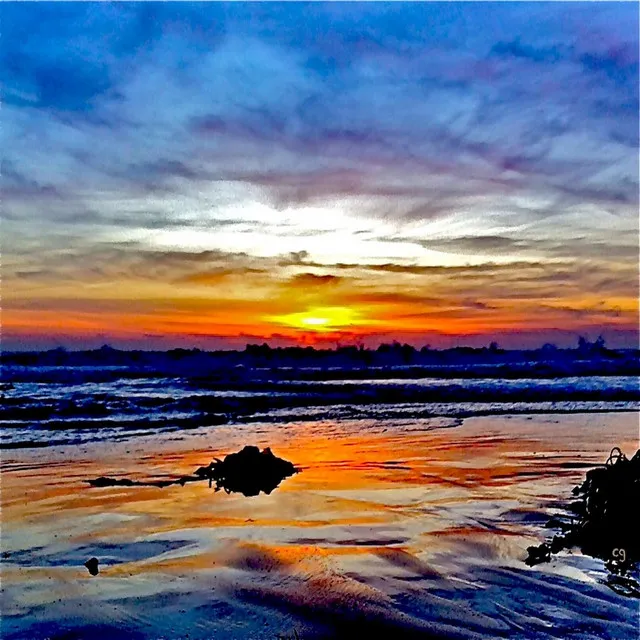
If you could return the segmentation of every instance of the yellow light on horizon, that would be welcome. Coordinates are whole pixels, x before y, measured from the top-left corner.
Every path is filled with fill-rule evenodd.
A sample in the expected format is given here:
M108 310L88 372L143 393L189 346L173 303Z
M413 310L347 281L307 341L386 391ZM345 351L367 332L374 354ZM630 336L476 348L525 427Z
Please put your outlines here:
M346 307L322 307L309 309L307 311L287 314L278 316L270 316L266 318L270 322L299 329L305 329L318 332L327 331L333 331L348 327L367 324L371 323L363 319L358 311L354 309Z
M325 317L322 318L318 317L303 317L300 321L302 324L314 326L319 326L327 324L331 321Z

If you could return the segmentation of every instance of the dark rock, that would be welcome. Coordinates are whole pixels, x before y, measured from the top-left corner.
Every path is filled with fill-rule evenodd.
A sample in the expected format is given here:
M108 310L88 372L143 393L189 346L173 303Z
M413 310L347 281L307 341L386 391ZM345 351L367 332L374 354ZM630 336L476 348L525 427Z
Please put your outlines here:
M246 496L255 496L262 492L269 494L286 478L298 472L294 465L290 462L275 456L269 448L260 451L256 446L245 446L240 452L229 454L223 460L215 459L207 466L198 467L192 476L184 476L174 480L159 480L137 481L126 478L121 479L102 477L86 481L94 487L131 486L152 486L162 488L173 485L184 485L190 482L208 480L210 487L215 481L217 490L224 489L227 493L238 492Z
M119 479L104 477L98 477L98 478L91 480L86 481L92 486L97 487L124 486L133 486L136 484L133 480L125 478L123 479Z
M578 547L584 554L604 560L609 571L623 577L629 570L636 570L640 559L640 471L640 449L630 460L616 447L612 451L605 465L588 471L584 483L572 491L574 496L579 496L578 500L569 504L567 509L577 516L568 525L555 517L549 521L548 526L563 529L562 535L556 535L550 543L528 548L528 556L525 562L531 566L549 560L551 556L563 550ZM629 578L608 581L610 587L620 593L624 592L633 595L638 593L638 585Z
M92 557L84 563L84 565L92 576L98 575L99 571L98 567L99 563L98 558Z
M549 561L551 557L550 547L545 543L538 546L531 546L527 548L528 553L528 557L525 561L527 565L532 566L540 563Z
M296 474L297 470L293 464L274 455L270 448L266 448L261 452L257 446L246 446L239 452L227 455L223 461L216 460L207 467L198 469L195 475L201 475L210 479L210 484L215 480L217 489L223 489L227 492L239 492L246 496L255 496L262 492L269 494L287 477Z

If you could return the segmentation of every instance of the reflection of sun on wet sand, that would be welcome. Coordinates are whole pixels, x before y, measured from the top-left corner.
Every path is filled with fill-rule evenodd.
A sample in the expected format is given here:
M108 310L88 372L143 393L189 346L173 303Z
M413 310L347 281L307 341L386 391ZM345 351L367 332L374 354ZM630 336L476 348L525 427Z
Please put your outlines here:
M440 420L303 423L298 425L226 427L114 444L12 452L3 458L3 638L42 638L93 629L96 637L195 638L271 638L296 632L302 637L352 637L376 631L403 637L568 637L578 621L585 637L633 637L636 606L601 584L606 572L598 560L567 553L540 569L525 566L526 548L545 539L544 518L584 476L585 466L600 464L613 441L629 452L636 446L637 414L593 414L589 415L476 418L454 427ZM277 456L292 461L304 471L290 477L269 495L251 496L210 492L206 482L164 487L87 487L85 479L100 476L166 479L189 473L215 456L239 449L247 442L272 447ZM99 560L99 575L91 576L83 565L91 556Z

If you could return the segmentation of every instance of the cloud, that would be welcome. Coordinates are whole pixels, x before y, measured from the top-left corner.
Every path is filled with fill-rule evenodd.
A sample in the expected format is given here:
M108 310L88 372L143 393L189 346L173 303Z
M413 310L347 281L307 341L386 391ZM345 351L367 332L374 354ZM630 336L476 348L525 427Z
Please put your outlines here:
M636 290L638 198L638 7L630 4L560 4L316 3L44 4L26 5L3 3L0 11L5 30L0 62L3 74L3 190L4 278L11 297L40 296L85 282L84 296L112 281L140 287L150 299L163 291L179 308L185 289L224 293L242 279L242 294L270 301L288 288L329 299L350 297L354 304L412 305L420 298L478 315L497 310L498 302L564 296L566 309L606 289L611 296L631 297Z
M430 66L416 33L426 36L424 25L440 17L428 9L407 8L405 18L423 16L416 31L401 27L403 11L381 12L393 22L384 24L377 10L363 9L339 13L343 29L314 45L311 37L294 46L291 29L306 29L297 10L273 9L274 34L268 37L258 21L248 30L238 17L245 9L229 10L223 19L227 31L199 30L208 22L206 14L190 9L154 11L155 32L142 48L140 37L147 36L148 10L70 11L77 24L89 24L100 36L93 42L83 39L59 57L74 69L91 68L79 61L80 52L93 64L109 64L110 92L94 91L83 101L96 120L67 120L83 139L77 141L85 149L72 149L61 141L59 152L88 151L97 138L104 154L89 161L108 178L131 182L144 196L149 186L174 178L189 182L237 177L254 186L267 187L274 199L303 203L336 195L369 196L385 199L401 196L427 199L427 203L408 202L407 209L421 216L440 209L450 210L461 200L477 193L498 195L505 186L524 193L542 188L582 202L597 196L608 202L628 202L633 180L621 201L620 189L593 188L582 181L602 169L603 158L585 156L584 149L575 148L566 159L555 158L558 134L587 134L600 144L616 145L608 132L636 122L631 112L611 128L602 111L629 97L597 87L576 60L575 45L535 45L516 40L465 46L463 55L434 41ZM51 53L29 38L28 47L12 39L8 46L31 52L23 65L13 70L15 83L27 82L39 67L52 63ZM476 66L492 60L498 52L502 64L493 69L491 86L480 77L450 78L461 61ZM591 52L591 59L633 70L630 42L623 42L616 50ZM530 60L546 62L544 103L533 79L541 70L508 66ZM39 29L60 48L72 38L68 30L54 37L51 22L46 19ZM342 65L317 65L332 46L345 55ZM547 39L565 42L552 7L548 17L553 27ZM315 8L316 24L327 25L335 11ZM42 103L33 123L56 110L53 105ZM358 21L363 40L355 47L349 32ZM69 83L82 92L88 84L67 73ZM104 36L117 19L123 37ZM570 191L562 188L575 173L583 174ZM63 102L79 98L62 86ZM428 184L431 175L441 175L441 184ZM204 55L196 55L197 48L211 45ZM105 126L114 144L105 144ZM473 183L460 185L463 175ZM129 165L127 173L116 168Z
M267 274L266 270L247 267L229 268L222 267L217 269L204 272L192 273L177 279L176 282L180 283L202 285L216 285L221 283L231 277L240 277L255 274Z
M312 273L301 273L292 277L289 282L295 287L324 287L337 284L344 279L339 276L329 274L323 275L319 275Z

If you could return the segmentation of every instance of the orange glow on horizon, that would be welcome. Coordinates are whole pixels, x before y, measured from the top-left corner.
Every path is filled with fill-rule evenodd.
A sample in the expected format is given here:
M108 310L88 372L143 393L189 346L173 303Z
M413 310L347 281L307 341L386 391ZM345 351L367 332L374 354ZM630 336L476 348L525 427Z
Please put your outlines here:
M418 313L411 306L391 305L358 309L346 307L310 307L304 311L265 316L260 313L265 307L257 302L253 308L248 304L244 310L202 310L176 309L172 312L167 311L132 314L115 310L78 313L70 310L25 309L3 311L3 333L27 342L32 338L54 338L58 340L97 339L103 342L114 340L138 340L152 337L187 346L193 341L220 338L240 348L245 344L257 341L283 340L296 344L318 344L336 341L369 340L387 342L395 338L419 342L427 334L467 337L485 335L489 338L499 332L545 331L554 319L556 325L579 333L589 329L575 320L571 324L560 322L561 310L554 314L550 308L544 315L534 313L531 309L518 310L510 308L472 316L447 310ZM632 310L607 319L609 327L630 331L636 328L632 317L636 313Z
M241 276L227 271L216 274L216 278L188 282L165 275L156 279L139 279L129 274L113 280L59 281L54 283L18 280L3 293L2 335L24 348L32 340L76 343L82 341L151 343L155 348L174 345L219 348L242 348L247 343L271 341L277 344L327 345L337 342L365 342L370 345L397 340L438 345L438 336L463 338L487 335L487 343L500 333L540 333L540 344L555 338L542 335L546 330L580 333L611 331L637 332L638 300L621 289L604 299L589 292L544 291L545 297L529 283L539 277L535 270L518 272L527 281L515 299L510 288L494 274L471 268L463 279L457 270L406 274L406 268L363 269L334 265L334 269L275 267L271 270L249 266Z

